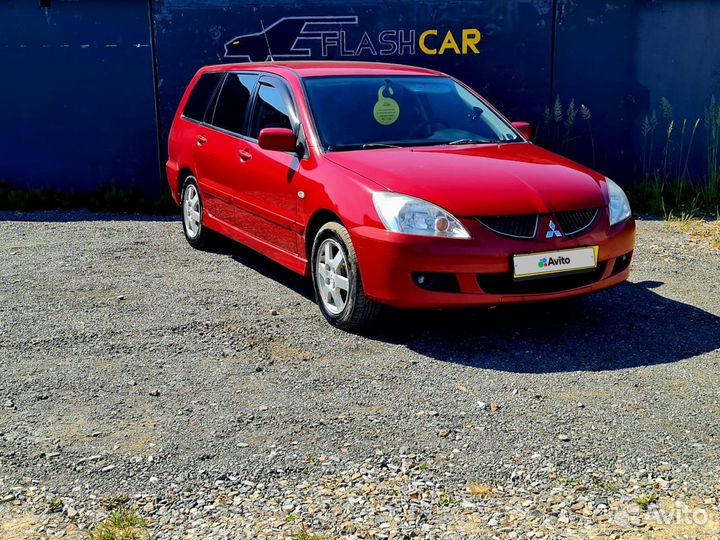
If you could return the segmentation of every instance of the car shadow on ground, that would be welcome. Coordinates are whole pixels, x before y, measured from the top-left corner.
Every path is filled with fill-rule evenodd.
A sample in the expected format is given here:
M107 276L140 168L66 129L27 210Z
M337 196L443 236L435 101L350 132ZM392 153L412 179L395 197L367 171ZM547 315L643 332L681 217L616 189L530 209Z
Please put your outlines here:
M229 256L236 262L241 264L264 276L285 286L306 299L315 302L311 281L244 245L222 236L214 236L208 250L218 254Z
M475 367L525 373L613 370L675 362L720 349L720 317L693 306L664 297L656 291L664 283L647 281L638 283L627 282L613 289L579 299L480 310L420 312L390 311L377 331L363 333L369 338L405 346L428 357Z
M357 333L367 339L400 345L431 358L475 367L525 373L617 370L679 361L720 348L720 317L691 305L664 297L660 292L664 284L655 280L636 283L627 282L617 287L585 297L561 301L504 307L462 310L413 311L386 309L378 323ZM230 256L234 260L283 285L310 301L315 301L310 281L281 266L252 250L229 240L219 238L212 251ZM327 324L318 312L317 325Z

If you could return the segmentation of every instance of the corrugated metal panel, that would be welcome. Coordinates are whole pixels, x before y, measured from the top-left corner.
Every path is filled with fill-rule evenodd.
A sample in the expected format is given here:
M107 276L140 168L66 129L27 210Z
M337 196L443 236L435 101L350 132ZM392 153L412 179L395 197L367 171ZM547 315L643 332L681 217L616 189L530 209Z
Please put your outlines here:
M565 126L556 126L562 135L556 136L555 146L580 161L629 183L667 168L676 177L685 165L679 163L681 150L686 155L694 121L701 118L688 162L692 180L701 182L705 173L705 135L702 121L704 110L712 95L720 96L720 33L716 31L720 17L720 3L706 0L617 0L609 2L591 2L576 0L561 0L559 6L554 90L566 112L572 98L577 108L584 103L592 113L588 125L578 113L567 144L562 140ZM654 132L643 135L642 125L646 115L653 125L653 111L656 118ZM665 161L664 155L671 121L673 125ZM684 141L682 132L684 120L685 124ZM667 98L664 108L661 99Z
M159 193L160 187L148 2L139 0L123 2L111 0L53 0L49 9L42 9L35 0L6 0L0 7L0 63L3 73L0 89L0 177L21 188L50 188L63 191L92 191L100 185L114 182L123 187L137 186L149 193Z

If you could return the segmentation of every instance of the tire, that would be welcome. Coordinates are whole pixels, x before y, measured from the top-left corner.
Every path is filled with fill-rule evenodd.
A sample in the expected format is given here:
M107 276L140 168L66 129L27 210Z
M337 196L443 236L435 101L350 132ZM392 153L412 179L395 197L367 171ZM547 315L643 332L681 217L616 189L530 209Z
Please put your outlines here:
M209 246L212 233L203 225L203 206L201 194L196 180L194 176L188 176L184 181L181 194L181 206L183 230L186 239L191 246L197 249L203 249Z
M313 242L311 262L311 272L316 301L326 320L335 327L345 330L352 330L369 324L379 316L382 306L366 297L362 284L357 257L347 229L337 222L329 222L321 227Z

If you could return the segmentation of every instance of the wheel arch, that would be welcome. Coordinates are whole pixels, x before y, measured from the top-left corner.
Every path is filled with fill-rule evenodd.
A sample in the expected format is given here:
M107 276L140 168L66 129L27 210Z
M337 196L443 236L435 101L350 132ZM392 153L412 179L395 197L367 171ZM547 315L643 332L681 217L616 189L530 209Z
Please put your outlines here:
M315 237L322 226L329 222L337 222L344 226L343 222L336 213L328 209L318 209L311 217L305 229L305 239L304 244L306 260L310 263L312 255L312 248Z
M182 191L185 180L190 176L196 177L194 173L189 167L182 167L178 174L178 184L177 191L178 189L177 195L179 201L182 195Z

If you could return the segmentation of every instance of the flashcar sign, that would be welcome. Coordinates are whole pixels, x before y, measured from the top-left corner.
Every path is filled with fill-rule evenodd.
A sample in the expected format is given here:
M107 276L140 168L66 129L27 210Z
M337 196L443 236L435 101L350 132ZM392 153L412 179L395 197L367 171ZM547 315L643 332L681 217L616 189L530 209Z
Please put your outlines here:
M385 29L373 34L367 31L358 32L358 16L295 16L281 18L266 27L264 31L236 36L225 44L225 57L255 61L269 60L269 50L275 60L313 58L405 55L425 54L430 56L449 54L462 55L479 54L482 34L478 28L465 28L457 30L429 28L421 31L414 29Z

